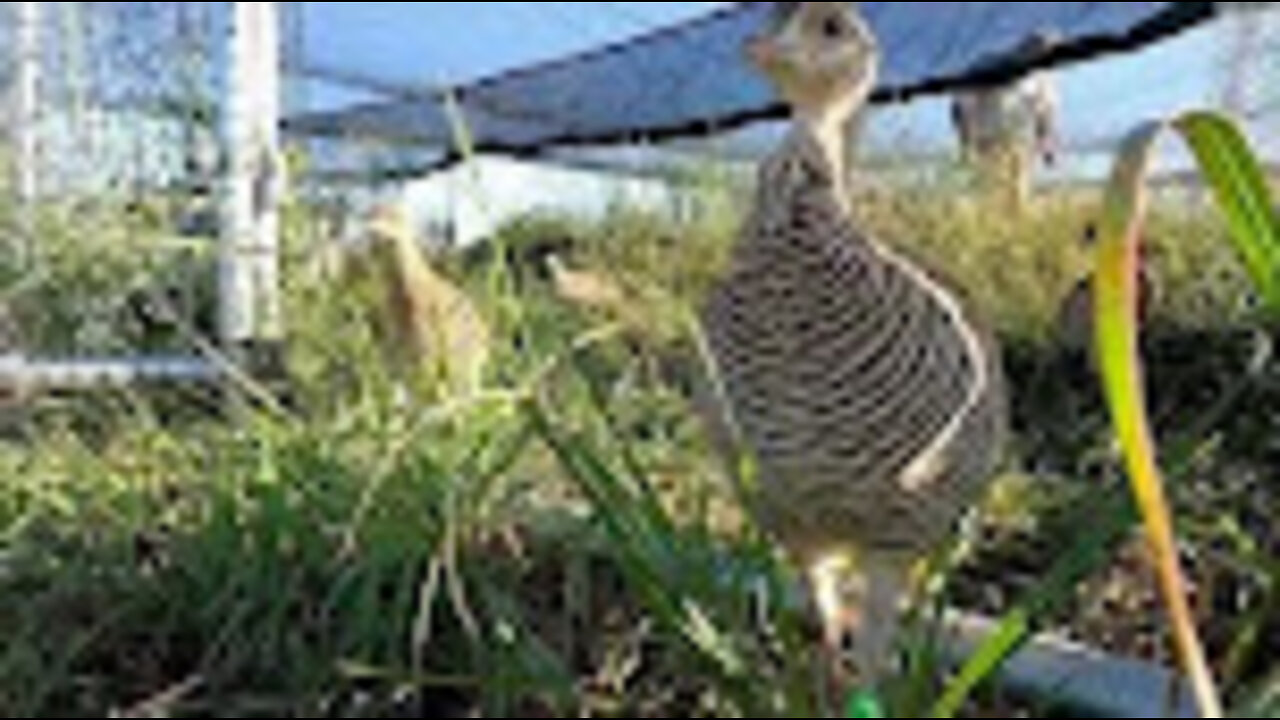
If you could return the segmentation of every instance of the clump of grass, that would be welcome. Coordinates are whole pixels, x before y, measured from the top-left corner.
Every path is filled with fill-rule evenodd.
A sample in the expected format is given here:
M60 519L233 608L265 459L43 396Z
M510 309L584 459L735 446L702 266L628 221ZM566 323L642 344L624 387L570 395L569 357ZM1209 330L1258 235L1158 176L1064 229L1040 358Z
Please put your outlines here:
M0 298L23 331L23 343L27 348L53 354L79 355L174 351L184 345L180 326L197 327L209 333L214 309L214 246L211 239L183 237L165 229L161 216L144 202L87 199L61 204L43 204L31 212L34 231L39 239L32 256L19 265L20 253L6 252L0 263ZM11 238L20 237L17 208L4 213L6 227L14 229Z

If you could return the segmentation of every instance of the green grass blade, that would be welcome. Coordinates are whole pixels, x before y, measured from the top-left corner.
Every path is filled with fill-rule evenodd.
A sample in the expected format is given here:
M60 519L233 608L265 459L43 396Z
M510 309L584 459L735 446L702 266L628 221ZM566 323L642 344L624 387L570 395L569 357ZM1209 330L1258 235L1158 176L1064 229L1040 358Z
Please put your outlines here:
M1108 187L1105 207L1099 230L1099 247L1094 279L1096 345L1105 393L1145 528L1152 557L1184 671L1188 674L1204 717L1223 717L1221 702L1195 623L1179 554L1174 523L1157 458L1157 451L1148 415L1138 337L1138 279L1142 231L1148 199L1144 186L1153 161L1154 147L1165 126L1161 124L1144 127L1132 135L1123 148Z
M1079 518L1072 517L1071 527L1091 527L1094 531L1075 538L1075 544L1055 562L1043 580L1024 597L1013 610L1006 614L993 632L967 661L947 687L942 697L932 708L929 717L947 719L956 717L979 687L997 674L1006 662L1029 641L1038 619L1055 613L1073 599L1073 589L1086 577L1105 564L1112 552L1128 535L1136 520L1133 504L1124 494L1108 493L1079 509Z
M1149 200L1145 185L1153 163L1157 141L1170 126L1179 132L1195 154L1201 170L1227 220L1233 244L1254 281L1268 313L1280 312L1280 232L1262 171L1244 139L1230 119L1209 113L1190 113L1169 124L1157 123L1140 128L1126 142L1111 177L1099 233L1099 247L1094 282L1096 345L1107 400L1142 517L1183 670L1190 679L1204 717L1224 716L1215 681L1195 624L1179 556L1176 531L1158 461L1156 444L1147 412L1137 317L1141 238Z
M1187 141L1230 229L1232 240L1263 302L1265 310L1274 318L1280 315L1280 217L1273 205L1266 176L1248 142L1235 123L1223 116L1206 112L1188 113L1176 121L1175 126Z

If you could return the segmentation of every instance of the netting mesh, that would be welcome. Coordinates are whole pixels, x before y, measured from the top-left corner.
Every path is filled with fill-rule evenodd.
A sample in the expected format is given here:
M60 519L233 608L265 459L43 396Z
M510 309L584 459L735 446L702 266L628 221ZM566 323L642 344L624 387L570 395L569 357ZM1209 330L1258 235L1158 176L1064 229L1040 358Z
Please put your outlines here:
M730 129L779 115L768 90L740 59L743 40L759 26L772 3L738 3L706 18L572 58L501 75L450 90L479 149L529 155L555 146L662 140ZM886 52L880 100L898 100L975 83L1007 79L1033 65L1077 59L1107 51L1134 47L1185 28L1212 15L1214 3L1123 2L993 3L870 2L862 4ZM297 134L364 138L447 149L456 143L456 131L442 90L423 89L419 97L384 99L338 110L299 115L291 119L288 127ZM1046 55L1025 57L1016 62L988 64L983 60L1009 50L1035 31L1054 31L1062 42ZM307 9L321 20L323 8Z
M29 183L34 193L6 193L0 217L6 229L0 247L0 309L22 330L14 343L28 353L73 354L116 354L188 348L195 328L211 333L216 194L223 163L218 134L227 29L226 3L110 2L6 3L0 4L0 69L4 114L5 182Z
M480 28L518 24L512 5L458 8L456 15L474 15L477 37L434 36L432 27L413 24L423 12L401 4L382 4L363 14L353 13L354 3L283 2L290 111L286 126L318 159L315 166L354 170L359 178L403 176L455 160L461 125L479 149L527 156L577 146L624 145L705 138L778 117L770 92L740 59L740 44L760 23L771 3L730 3L702 17L562 59L470 80L440 58L442 49L461 44L500 42L504 36ZM96 190L209 181L220 165L216 134L228 26L227 3L110 2L106 3L39 3L44 37L40 78L43 184L50 192L89 186ZM939 95L967 84L1003 80L1036 64L1061 63L1111 51L1136 48L1206 20L1220 3L1181 2L937 3L862 3L887 53L880 101ZM986 66L985 60L1008 51L1033 31L1054 31L1062 41L1046 55ZM0 41L13 48L15 3L0 3ZM564 33L584 35L584 45L607 36L566 16ZM0 83L13 85L13 57L0 58ZM376 26L353 24L357 16ZM429 86L413 79L432 78Z
M92 3L39 3L38 127L41 187L47 195L86 190L97 192L173 183L192 172L212 173L218 74L223 38L222 3L96 2ZM19 3L4 3L4 28L11 37L16 32ZM14 58L7 57L4 64L10 77L15 73Z

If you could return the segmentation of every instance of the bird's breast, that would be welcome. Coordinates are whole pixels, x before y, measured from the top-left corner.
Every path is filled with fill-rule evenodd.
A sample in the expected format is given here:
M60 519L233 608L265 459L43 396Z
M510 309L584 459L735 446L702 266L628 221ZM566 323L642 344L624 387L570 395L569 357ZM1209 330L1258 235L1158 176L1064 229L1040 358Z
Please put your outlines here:
M755 220L741 240L728 271L712 294L706 312L707 334L736 423L767 474L788 475L786 492L815 495L815 502L849 496L850 491L897 492L902 474L926 453L939 451L938 441L967 409L982 371L963 318L945 289L919 270L859 235L833 208L795 202L787 212Z

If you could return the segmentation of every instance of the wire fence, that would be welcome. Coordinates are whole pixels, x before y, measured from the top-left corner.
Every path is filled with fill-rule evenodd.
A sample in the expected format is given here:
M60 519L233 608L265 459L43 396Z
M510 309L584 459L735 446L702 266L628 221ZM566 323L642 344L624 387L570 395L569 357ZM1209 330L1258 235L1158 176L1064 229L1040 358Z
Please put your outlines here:
M228 173L228 154L221 130L225 119L230 3L200 2L0 2L1 160L5 167L0 213L5 251L0 263L0 303L22 319L31 345L64 352L188 345L191 327L209 330L219 193ZM292 2L281 6L286 110L292 169L306 171L295 187L341 215L365 198L389 194L456 159L464 135L480 150L538 158L557 172L596 175L588 194L608 193L612 176L665 184L703 163L743 164L759 156L776 135L777 107L739 58L738 45L768 10L768 3L732 3L704 18L659 31L642 5L594 2L591 16L574 3L521 4L520 21L553 24L565 37L597 37L614 27L636 39L479 80L439 78L430 68L392 74L360 57L337 57L324 38L350 35L393 44L412 34L423 48L467 39L425 37L430 29L338 26L333 4ZM1280 34L1275 12L1228 18L1143 53L1145 45L1203 21L1216 3L864 3L888 52L885 90L863 136L868 168L951 167L957 156L944 90L1004 79L1034 63L1101 59L1062 70L1064 145L1070 170L1094 175L1129 125L1188 102L1223 105L1245 118L1272 160L1280 158ZM1065 42L1043 57L992 64L979 61L1046 26L1062 32ZM162 323L139 297L178 297L176 316ZM1158 83L1139 81L1154 62L1175 68ZM509 13L495 4L466 4L466 13ZM538 202L555 203L549 189L570 186L549 182ZM450 121L450 101L460 109L463 124ZM433 84L406 82L407 75L437 78ZM30 241L35 260L17 251Z

